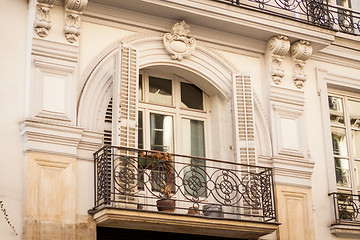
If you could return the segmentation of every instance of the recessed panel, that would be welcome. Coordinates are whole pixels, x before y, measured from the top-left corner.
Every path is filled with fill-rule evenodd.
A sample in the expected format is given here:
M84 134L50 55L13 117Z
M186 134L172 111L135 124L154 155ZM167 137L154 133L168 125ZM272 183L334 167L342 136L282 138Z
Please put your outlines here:
M65 111L65 79L53 76L47 75L46 74L43 78L43 110L45 110L53 112L64 113Z

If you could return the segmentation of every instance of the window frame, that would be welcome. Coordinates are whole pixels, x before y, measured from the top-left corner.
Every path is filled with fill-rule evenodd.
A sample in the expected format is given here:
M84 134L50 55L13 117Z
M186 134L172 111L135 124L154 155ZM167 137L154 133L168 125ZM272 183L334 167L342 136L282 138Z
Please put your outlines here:
M356 161L354 150L353 148L352 131L354 129L351 125L350 120L350 113L348 101L355 101L360 102L360 95L350 91L346 91L332 88L328 88L328 97L331 96L337 97L342 99L343 106L344 122L343 126L339 125L335 125L330 122L330 126L345 129L346 139L347 156L346 157L338 155L333 154L333 158L334 162L336 157L348 159L349 163L350 187L346 187L338 186L336 181L337 192L342 192L356 195L360 194L360 186L358 186L358 176L359 178L358 172L360 169L356 169ZM330 118L330 110L329 112L329 120ZM333 173L336 174L336 172Z

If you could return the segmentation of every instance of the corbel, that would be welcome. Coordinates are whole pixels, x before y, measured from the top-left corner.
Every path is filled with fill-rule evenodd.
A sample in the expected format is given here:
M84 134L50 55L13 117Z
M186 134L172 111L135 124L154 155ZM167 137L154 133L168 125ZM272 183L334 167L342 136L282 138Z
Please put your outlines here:
M36 17L34 25L34 28L37 34L41 37L45 37L49 34L48 33L51 28L51 22L50 11L53 6L54 1L56 0L38 0L36 6Z
M80 17L82 13L83 8L84 9L88 2L88 0L65 0L65 20L64 33L67 40L71 43L73 43L77 41L79 36L81 32L81 24L80 26L81 21Z
M280 35L273 37L269 39L268 44L268 48L271 54L271 77L275 84L280 84L285 74L281 64L283 60L285 55L289 52L290 47L290 43L288 39L288 37Z
M307 77L305 73L304 72L304 67L306 63L306 62L310 57L312 53L312 48L310 42L304 41L305 40L300 40L295 42L291 45L291 49L290 49L293 61L294 74L293 77L295 85L300 89L303 87L307 79Z

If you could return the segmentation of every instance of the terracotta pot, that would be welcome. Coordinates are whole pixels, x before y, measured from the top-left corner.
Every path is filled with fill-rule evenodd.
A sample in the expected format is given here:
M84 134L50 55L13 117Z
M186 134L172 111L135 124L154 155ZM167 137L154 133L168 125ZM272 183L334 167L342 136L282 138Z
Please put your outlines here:
M175 200L171 199L159 199L161 200L157 200L157 207L158 211L167 212L173 213L175 210Z
M188 212L189 215L200 215L200 212L198 208L196 207L189 207Z

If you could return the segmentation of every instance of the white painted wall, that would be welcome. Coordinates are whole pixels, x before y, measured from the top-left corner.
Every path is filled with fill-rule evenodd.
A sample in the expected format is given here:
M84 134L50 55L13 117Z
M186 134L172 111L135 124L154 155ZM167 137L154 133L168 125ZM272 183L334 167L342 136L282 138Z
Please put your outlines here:
M5 220L2 212L0 212L0 233L1 239L11 240L14 239L21 239L23 216L23 195L24 171L23 142L20 135L19 127L19 123L24 120L25 89L27 45L27 2L22 0L6 1L2 0L0 4L0 19L2 32L0 40L0 109L1 113L0 124L0 199L3 203L9 218L19 236L15 236L11 228Z

